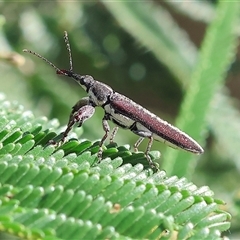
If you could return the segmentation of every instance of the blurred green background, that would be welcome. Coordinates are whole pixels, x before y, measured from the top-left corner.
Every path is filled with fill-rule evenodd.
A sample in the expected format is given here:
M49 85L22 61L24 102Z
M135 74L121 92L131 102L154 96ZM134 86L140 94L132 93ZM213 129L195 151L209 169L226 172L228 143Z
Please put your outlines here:
M151 2L147 1L143 2L84 2L80 1L70 2L33 2L0 2L0 91L4 93L7 99L20 102L27 110L31 110L37 116L46 116L50 119L58 118L61 126L66 124L72 107L78 100L87 95L72 79L57 76L51 67L35 57L21 52L26 48L36 51L48 59L61 69L69 69L69 59L63 39L63 31L67 30L72 50L74 71L78 73L91 75L96 79L110 85L114 90L127 96L169 122L174 123L186 90L189 84L190 78L198 59L199 49L204 38L206 27L212 20L215 14L215 3L210 1L180 2L159 1ZM228 203L226 207L233 215L233 223L230 236L239 233L240 225L239 205L240 199L240 160L238 150L240 146L240 123L239 102L240 94L239 61L237 52L236 57L229 70L226 78L225 85L213 99L213 106L218 112L210 111L207 121L205 154L199 158L194 173L191 177L197 186L208 185L215 192L215 196L223 199ZM101 138L103 134L101 123L103 111L99 108L94 117L84 124L82 137L92 140ZM115 140L119 144L133 144L138 138L129 131L120 130ZM152 150L160 150L163 157L167 147L160 143L154 143ZM139 149L144 151L146 144L145 140Z

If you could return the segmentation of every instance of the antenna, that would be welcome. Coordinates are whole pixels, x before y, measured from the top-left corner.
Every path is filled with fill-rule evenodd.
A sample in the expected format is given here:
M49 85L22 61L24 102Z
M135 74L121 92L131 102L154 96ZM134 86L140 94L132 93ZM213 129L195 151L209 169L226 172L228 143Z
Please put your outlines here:
M26 52L36 56L39 58L43 60L51 66L58 72L63 73L61 74L66 75L66 73L65 73L57 67L51 62L44 57L37 53L33 51L26 49L24 49L23 52Z
M39 54L31 50L25 49L24 48L23 52L26 52L36 56L41 59L43 60L55 69L58 74L63 74L61 75L69 76L68 71L64 70L61 70L57 67L51 62L47 59ZM66 46L69 56L69 61L70 67L69 72L71 72L72 74L73 66L72 61L72 57L70 45L67 33L68 32L64 31L64 40L66 44Z
M69 71L72 72L73 70L72 56L71 51L70 45L67 32L68 31L64 31L64 40L66 44L66 46L69 56L69 61L70 67Z

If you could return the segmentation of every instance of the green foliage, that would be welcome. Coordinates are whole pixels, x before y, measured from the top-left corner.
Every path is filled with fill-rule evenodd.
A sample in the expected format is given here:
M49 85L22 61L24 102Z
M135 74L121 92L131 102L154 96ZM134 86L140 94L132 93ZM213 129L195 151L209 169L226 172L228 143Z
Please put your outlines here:
M151 50L156 57L169 68L172 73L176 75L177 78L182 79L187 79L192 68L194 66L195 60L192 59L192 55L195 53L194 48L187 51L183 48L181 48L181 43L187 44L188 40L185 35L183 35L181 30L177 27L169 14L163 7L156 8L150 3L146 1L140 4L130 1L120 1L116 2L102 1L124 28L150 50ZM162 21L165 24L158 24ZM124 19L122 16L124 11ZM152 15L148 15L150 11ZM170 27L172 31L169 31Z
M225 203L220 200L214 199L212 191L207 187L198 188L184 178L179 179L175 176L168 178L163 170L153 174L151 169L143 170L143 165L138 162L147 162L142 153L132 154L125 146L108 145L104 152L104 158L99 165L96 161L96 153L98 149L98 144L87 141L80 142L73 140L57 148L47 143L56 135L57 126L56 121L49 121L45 118L35 118L31 112L27 112L18 104L5 101L1 94L1 110L0 135L1 139L0 160L0 223L1 231L20 238L29 239L96 239L117 238L132 239L147 238L151 239L162 238L168 238L177 233L177 239L198 239L200 235L202 239L220 239L220 233L227 230L230 226L230 214L220 209L220 205ZM133 168L128 161L137 163Z
M211 109L209 106L213 98L220 86L222 86L226 75L226 73L235 56L238 41L235 29L238 22L239 10L239 4L230 4L220 0L216 12L216 17L208 28L202 47L199 58L199 62L196 66L192 76L192 81L181 107L181 111L177 121L177 126L186 131L187 132L191 132L193 137L202 141L203 143L202 137L207 134L202 134L206 127L206 119ZM171 151L166 154L168 161L164 166L166 170L178 175L179 176L191 176L195 164L192 160L192 156ZM177 162L184 158L185 160L180 168Z

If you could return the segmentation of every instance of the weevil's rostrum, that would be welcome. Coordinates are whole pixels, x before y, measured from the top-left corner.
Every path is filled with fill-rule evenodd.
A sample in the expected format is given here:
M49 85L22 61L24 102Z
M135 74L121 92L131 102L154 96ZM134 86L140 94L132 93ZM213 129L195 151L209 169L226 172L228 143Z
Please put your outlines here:
M150 157L149 154L153 140L161 141L174 148L178 148L197 154L203 153L203 149L198 143L185 133L170 124L131 100L125 96L116 92L109 86L101 82L97 81L91 76L77 74L73 72L70 45L68 39L67 32L64 32L64 39L69 53L70 63L70 70L61 70L42 56L30 50L24 50L24 52L28 52L42 59L52 66L56 70L57 74L64 75L73 78L87 92L88 96L82 99L75 104L72 110L67 127L63 135L62 143L64 141L75 123L77 123L79 127L82 126L83 122L93 116L96 107L102 107L104 110L104 115L102 121L103 129L105 133L100 142L98 156L100 161L102 157L102 147L104 142L109 135L110 129L108 121L111 121L117 125L113 130L109 141L113 141L115 135L119 127L126 129L128 129L140 137L135 144L134 147L136 151L138 147L145 137L149 139L149 141L145 154L149 162L150 166L154 168L155 166Z

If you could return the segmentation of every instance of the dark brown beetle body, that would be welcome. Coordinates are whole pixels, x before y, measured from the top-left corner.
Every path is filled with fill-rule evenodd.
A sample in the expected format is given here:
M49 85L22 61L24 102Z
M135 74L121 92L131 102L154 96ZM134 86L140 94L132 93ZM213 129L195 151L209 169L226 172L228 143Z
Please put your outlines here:
M102 159L102 146L109 134L110 130L108 122L109 120L115 123L118 127L115 127L110 137L110 141L113 141L115 135L119 127L130 130L140 137L134 146L136 151L143 138L149 138L149 142L145 154L149 162L150 166L155 168L155 165L150 158L149 153L153 140L161 141L174 148L178 148L197 154L203 153L203 150L199 144L188 135L157 116L125 96L113 91L113 89L104 83L94 80L93 76L86 75L82 75L74 73L72 67L72 60L69 42L66 31L64 37L70 57L70 70L61 70L46 59L38 54L29 50L25 50L23 51L31 53L42 59L55 68L58 74L67 76L73 78L87 92L88 96L78 101L74 107L70 116L67 128L63 135L63 142L75 123L78 123L78 126L82 126L83 122L94 115L95 107L102 107L104 110L104 115L102 123L105 133L100 142L100 146L97 158Z

